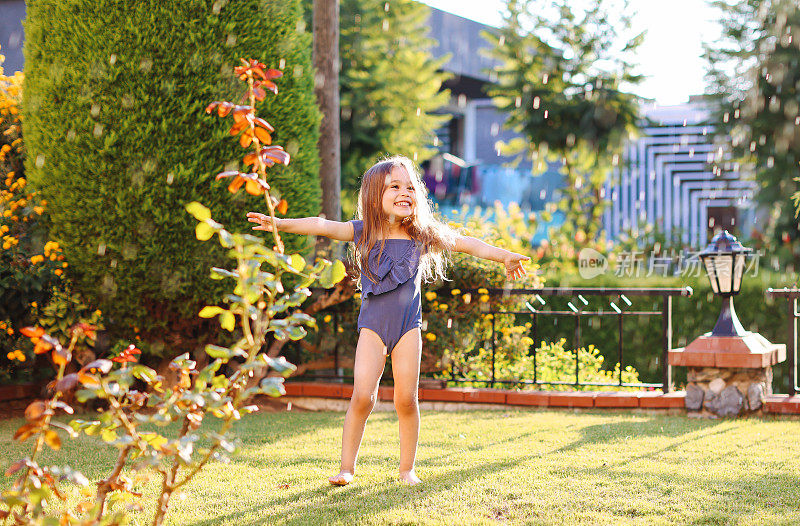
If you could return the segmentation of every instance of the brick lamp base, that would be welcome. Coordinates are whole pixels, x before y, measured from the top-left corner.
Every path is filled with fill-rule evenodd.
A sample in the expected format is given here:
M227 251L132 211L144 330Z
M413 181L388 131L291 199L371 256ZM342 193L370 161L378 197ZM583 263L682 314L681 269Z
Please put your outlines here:
M782 344L773 344L757 333L748 332L741 336L729 337L718 337L707 334L699 337L684 348L669 351L669 364L673 366L688 366L685 406L688 411L708 413L719 416L736 416L761 410L765 396L772 394L772 366L786 360L786 346Z

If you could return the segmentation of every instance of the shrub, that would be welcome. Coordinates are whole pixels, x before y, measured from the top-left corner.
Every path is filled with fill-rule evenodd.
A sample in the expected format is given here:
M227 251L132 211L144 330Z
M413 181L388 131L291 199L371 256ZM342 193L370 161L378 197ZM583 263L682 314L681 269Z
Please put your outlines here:
M66 370L80 337L94 338L96 327L83 323L68 329L70 345L64 346L40 327L27 327L21 330L35 345L35 353L48 356L57 367L56 379L49 385L51 399L33 401L25 411L26 422L15 433L14 440L36 439L30 455L12 464L6 473L16 478L11 488L0 495L0 518L4 523L10 518L16 524L50 524L73 525L127 524L127 509L141 507L133 485L147 480L152 471L161 479L152 524L158 526L164 523L171 498L211 460L226 462L237 447L231 428L243 416L259 409L247 403L254 395L284 395L283 377L295 368L282 357L272 357L263 352L268 335L296 340L305 337L304 325L313 325L313 318L295 309L311 294L307 287L318 281L322 287L332 287L345 276L344 265L321 260L310 266L300 254L284 255L282 238L273 231L274 248L270 249L262 238L231 232L212 218L211 210L196 201L185 206L195 220L195 237L204 242L215 236L235 264L231 269L211 267L211 278L223 281L234 280L233 294L226 295L225 306L207 304L198 312L201 318L215 318L221 328L233 334L237 340L230 346L206 345L203 368L185 352L170 362L171 382L137 360L141 351L132 344L111 359L101 358L87 363L69 375ZM231 192L246 184L248 191L265 197L271 221L275 225L274 204L287 206L270 195L265 169L277 163L289 164L289 157L280 146L265 145L269 123L256 117L254 101L266 97L265 89L277 89L271 80L281 74L253 60L234 70L248 85L249 105L238 105L225 101L212 103L206 111L218 110L220 116L233 115L240 146L255 150L244 158L253 166L251 173L231 171L217 177L232 177ZM119 451L110 475L96 483L94 491L85 476L67 467L41 465L38 457L46 445L55 450L62 446L58 428L74 437L81 432L101 440ZM73 412L73 408L61 399L73 394L78 401L100 400L106 408L91 420L75 419L67 426L51 418L58 411ZM59 485L64 478L79 485L84 499L73 509L57 509L57 499L67 500ZM162 428L173 421L181 425L174 435ZM223 372L234 358L238 366L229 377ZM203 426L211 417L220 420L218 427ZM135 478L122 473L129 463ZM275 373L261 378L267 367ZM135 384L146 386L146 391L138 391ZM114 503L128 504L123 510Z
M149 352L193 350L215 337L216 327L194 316L203 301L220 301L225 287L201 270L224 262L225 248L205 246L189 238L195 226L182 210L185 204L198 199L210 207L215 218L237 230L246 228L244 212L260 202L246 193L226 194L208 184L218 171L240 168L240 163L227 164L220 160L233 158L236 146L222 139L228 131L215 127L202 111L209 100L234 93L234 79L229 72L242 55L256 54L288 71L277 97L258 103L259 109L269 112L277 130L274 135L293 157L292 165L276 172L270 180L277 194L291 202L290 216L316 215L319 208L317 132L320 117L315 104L310 56L311 35L297 30L302 15L298 0L242 0L238 1L172 0L155 3L101 2L42 0L29 4L26 22L26 83L24 107L28 175L50 204L51 234L61 243L79 289L108 315L107 325L116 335L130 337L127 327L138 327ZM288 251L306 250L307 238L286 239Z

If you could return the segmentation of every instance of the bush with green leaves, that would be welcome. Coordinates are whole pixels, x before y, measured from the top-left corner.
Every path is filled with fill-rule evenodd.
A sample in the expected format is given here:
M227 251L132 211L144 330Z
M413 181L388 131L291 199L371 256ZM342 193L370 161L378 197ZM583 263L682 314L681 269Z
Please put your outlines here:
M343 263L319 260L309 265L300 253L284 254L284 245L276 228L270 240L230 231L213 219L211 210L195 200L185 206L195 221L194 232L198 241L207 241L216 236L227 257L235 261L233 268L211 267L211 278L227 284L234 280L233 292L226 295L223 302L203 306L198 315L204 319L215 318L221 328L233 336L231 345L205 345L204 367L184 352L169 363L169 377L159 375L152 368L137 363L140 350L132 345L110 359L101 357L84 365L76 372L65 374L79 336L93 337L96 327L82 323L68 331L72 341L66 348L41 327L26 327L22 333L33 341L36 354L49 355L59 371L49 387L54 395L47 401L37 400L26 408L26 421L14 435L17 440L35 439L32 455L13 463L6 473L16 478L11 488L0 495L0 519L18 524L100 525L125 523L128 510L143 507L134 486L154 476L160 480L152 525L163 525L172 497L211 461L225 461L237 449L232 427L243 416L259 409L249 402L257 395L279 396L284 393L283 377L295 369L286 359L264 353L269 338L298 340L307 335L304 326L314 326L314 319L298 309L311 294L309 288L313 283L329 289L346 275ZM247 84L248 106L217 100L206 109L232 118L240 146L255 150L244 157L252 172L224 171L219 177L232 177L231 192L245 185L251 193L264 196L273 226L275 222L275 205L282 203L270 193L271 187L266 178L266 167L289 163L289 155L279 146L271 145L272 126L257 116L254 101L266 98L266 91L278 91L274 81L282 73L252 59L234 70ZM87 478L67 467L41 465L37 458L45 445L58 450L62 441L56 429L64 430L72 436L83 433L118 449L117 459L107 477L97 482L93 491ZM71 406L60 399L73 394L80 403L98 399L106 410L86 419L75 419L67 426L51 418L57 411L74 412ZM83 487L84 499L73 509L59 509L58 500L67 500L60 482L62 476ZM172 435L161 427L174 421L181 427ZM219 419L219 426L203 426L211 418ZM127 468L136 474L135 480L123 472ZM228 375L228 366L236 362L235 371Z
M81 292L108 315L107 328L125 338L130 327L138 327L149 352L196 350L219 335L216 328L194 315L205 301L223 299L224 285L209 278L202 269L222 264L226 250L187 240L194 226L183 212L184 205L195 200L205 203L219 220L237 230L246 229L245 212L264 202L244 192L232 194L217 191L210 183L219 171L241 169L241 162L228 162L237 147L224 139L228 131L215 126L202 112L207 102L221 95L231 99L238 89L231 71L241 56L258 55L266 62L287 71L277 97L257 102L259 110L268 112L276 129L273 139L282 143L293 158L292 164L271 175L272 194L289 202L288 216L317 215L320 204L317 142L320 117L313 91L310 32L303 31L300 0L171 0L155 3L87 2L80 0L38 0L28 4L25 25L25 87L22 107L27 151L26 174L50 204L51 236L60 242ZM288 251L304 253L309 246L307 237L286 236Z

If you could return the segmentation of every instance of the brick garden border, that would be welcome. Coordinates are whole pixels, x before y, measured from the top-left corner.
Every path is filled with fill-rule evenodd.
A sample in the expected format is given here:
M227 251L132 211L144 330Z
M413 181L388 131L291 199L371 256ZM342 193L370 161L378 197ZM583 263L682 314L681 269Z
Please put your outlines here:
M685 391L679 391L668 393L657 391L624 391L614 392L592 391L514 391L501 389L453 388L419 388L419 401L490 404L516 406L564 408L629 409L684 409ZM337 383L302 382L289 382L285 384L286 396L340 399L349 399L352 393L352 385ZM800 396L778 395L767 395L763 412L770 414L800 414ZM380 386L377 398L382 401L393 401L393 387Z
M565 408L630 409L684 409L685 392L679 391L665 394L658 391L628 391L612 392L590 391L514 391L501 389L451 388L419 388L419 400L424 401L491 404L517 406ZM296 396L339 399L349 399L352 393L352 385L337 383L303 382L289 382L285 384L287 396ZM764 412L770 414L800 415L800 395L793 396L777 394L767 396L764 406ZM39 397L42 388L41 384L19 384L17 385L0 386L0 403ZM378 396L380 401L393 401L393 387L380 386Z

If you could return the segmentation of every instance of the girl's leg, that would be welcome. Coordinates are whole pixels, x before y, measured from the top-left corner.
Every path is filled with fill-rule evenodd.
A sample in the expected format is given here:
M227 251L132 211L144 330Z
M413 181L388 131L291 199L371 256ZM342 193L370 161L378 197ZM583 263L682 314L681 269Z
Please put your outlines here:
M354 367L354 386L349 407L346 414L343 431L340 473L330 478L330 482L335 485L346 485L352 480L358 453L364 431L366 421L374 406L376 400L379 381L385 365L385 346L378 335L374 332L366 328L360 330L356 351Z
M392 367L394 379L394 402L399 421L400 447L400 456L399 473L401 481L411 484L422 482L416 475L414 469L419 433L420 420L418 402L418 389L422 343L420 329L416 328L404 334L392 352Z

